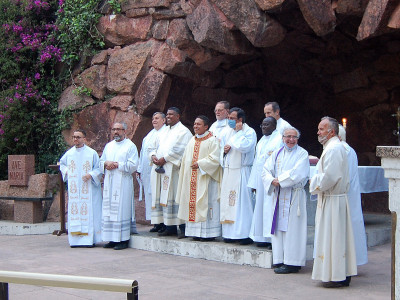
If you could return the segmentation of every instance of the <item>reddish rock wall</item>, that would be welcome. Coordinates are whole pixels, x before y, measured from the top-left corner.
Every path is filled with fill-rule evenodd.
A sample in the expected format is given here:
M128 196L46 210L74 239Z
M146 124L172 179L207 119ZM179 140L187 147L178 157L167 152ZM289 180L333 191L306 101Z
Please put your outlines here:
M333 1L295 0L140 0L125 0L120 15L112 15L106 5L97 28L105 37L107 48L94 56L84 70L74 78L74 84L91 89L91 96L77 96L72 93L74 86L67 87L59 102L59 109L71 108L80 112L75 113L72 128L83 127L88 133L89 144L100 152L109 140L111 123L124 119L128 124L128 135L140 149L142 137L151 129L150 117L154 111L164 111L171 106L181 107L184 123L190 127L196 115L205 114L214 119L213 110L216 101L227 100L234 106L241 106L248 115L248 123L258 130L263 116L263 105L268 101L278 101L281 106L281 115L302 131L301 145L314 155L320 156L321 148L316 139L316 128L320 118L326 115L348 119L348 142L356 149L361 165L375 165L380 163L375 156L375 145L394 145L398 139L391 133L396 127L396 120L391 116L400 104L400 73L399 8L396 1L337 0ZM67 131L64 137L69 138L71 132Z

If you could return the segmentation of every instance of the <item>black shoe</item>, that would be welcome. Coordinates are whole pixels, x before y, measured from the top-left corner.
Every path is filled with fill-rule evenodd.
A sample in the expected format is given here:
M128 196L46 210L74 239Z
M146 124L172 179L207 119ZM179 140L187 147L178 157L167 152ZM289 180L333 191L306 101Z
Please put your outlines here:
M272 244L268 242L257 242L257 245L255 246L265 248L268 250L272 250Z
M178 235L178 239L183 239L188 237L186 236L184 231L182 232L181 230L180 233Z
M163 232L167 229L166 225L162 224L161 228L158 230L158 233L162 233Z
M292 266L283 264L281 267L273 269L276 274L285 274L294 273L298 273L301 267L297 266Z
M214 241L215 239L215 237L211 238L200 238L200 241L205 242Z
M163 231L158 233L158 236L175 236L177 235L177 231L175 230L167 230L167 229Z
M224 238L223 241L226 243L234 243L238 241L235 239Z
M272 268L277 269L275 268L279 268L284 265L283 264L283 263L277 263L279 264L274 264L273 263Z
M240 242L240 245L247 245L252 244L254 243L252 239L250 238L244 238L246 239L242 239Z
M162 228L164 224L162 223L160 224L155 224L154 227L149 230L149 232L157 232Z
M122 250L128 248L129 242L129 240L125 241L122 241L118 243L117 244L116 246L115 244L114 250Z
M111 242L109 242L102 247L104 248L113 248L119 243L115 242L109 241Z
M193 237L192 240L195 241L200 241L203 240L199 237Z
M323 287L328 288L335 288L348 287L350 284L351 280L351 276L347 276L346 279L346 280L341 281L337 281L323 282Z

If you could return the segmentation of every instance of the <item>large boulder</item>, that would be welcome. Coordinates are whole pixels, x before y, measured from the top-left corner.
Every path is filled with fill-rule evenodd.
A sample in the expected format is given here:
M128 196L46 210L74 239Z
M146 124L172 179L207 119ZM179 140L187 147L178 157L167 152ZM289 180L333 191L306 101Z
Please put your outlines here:
M146 16L138 18L129 18L123 15L108 15L100 18L99 22L97 27L99 31L104 37L106 44L110 46L121 45L125 45L129 44L149 38L151 34L152 18L151 16Z
M144 115L151 115L156 111L164 111L165 106L172 80L169 76L158 70L153 68L152 68L141 83L135 95L135 101L137 110L139 114Z
M230 0L212 0L221 10L226 15L228 19L234 23L236 27L240 30L255 47L269 47L277 45L284 39L286 31L277 21L270 17L261 10L260 9L253 0L232 1Z
M141 76L144 76L146 67L146 62L150 55L155 41L151 40L146 42L133 44L112 53L108 61L107 80L107 87L109 91L113 93L128 94L133 93L134 87L139 85Z
M105 65L95 65L85 70L78 76L79 80L78 81L81 85L83 87L89 90L91 95L96 98L103 100L106 94L107 90L107 86L106 67Z
M220 52L233 55L249 53L251 52L251 46L247 39L236 29L234 24L226 17L216 5L208 0L203 0L191 14L186 17L187 23L194 37L194 40L202 46L216 50Z
M311 0L298 0L299 7L305 19L309 25L318 36L324 36L334 31L336 26L336 19L334 11L330 0L321 0L317 1Z
M74 110L75 110L94 104L95 102L91 97L85 94L80 94L77 86L75 86L71 85L64 90L58 102L58 110L60 111L65 109Z

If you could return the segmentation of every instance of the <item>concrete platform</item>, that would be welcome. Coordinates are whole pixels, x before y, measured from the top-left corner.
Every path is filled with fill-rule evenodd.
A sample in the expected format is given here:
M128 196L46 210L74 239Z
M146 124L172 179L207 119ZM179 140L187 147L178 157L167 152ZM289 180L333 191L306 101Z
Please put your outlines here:
M272 264L272 251L257 247L255 244L242 246L238 244L225 244L221 239L211 242L202 242L194 241L190 238L180 240L175 237L159 237L154 233L149 233L150 226L140 225L138 228L139 234L131 236L129 247L136 249L180 256L234 264L265 268L271 268ZM367 242L368 247L390 243L391 239L391 215L364 214L364 218L366 226ZM0 221L0 235L20 235L43 234L49 234L61 228L59 223L48 222L35 224L17 223L10 221ZM314 227L309 225L308 230L307 253L306 260L313 260Z
M236 244L227 244L222 242L222 238L212 242L202 242L194 241L190 238L180 240L175 237L158 237L156 233L149 233L150 226L139 228L139 235L132 235L129 245L130 248L182 256L242 265L246 265L264 268L271 268L272 264L272 251L257 247L255 244L244 246ZM365 214L364 219L366 227L367 245L369 247L390 243L391 239L391 216L387 215ZM307 260L313 260L314 226L308 226L307 252L306 256Z

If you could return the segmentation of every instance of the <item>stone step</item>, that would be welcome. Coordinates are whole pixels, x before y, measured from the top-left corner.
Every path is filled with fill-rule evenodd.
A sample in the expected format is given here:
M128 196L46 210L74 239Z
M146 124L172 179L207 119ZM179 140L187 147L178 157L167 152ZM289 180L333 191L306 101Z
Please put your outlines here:
M139 231L139 234L131 236L129 247L131 248L162 253L222 262L243 265L248 265L263 268L271 268L272 264L272 251L257 247L255 244L247 245L229 244L222 242L222 239L216 239L216 241L208 242L194 241L190 238L182 239L177 239L177 237L159 237L154 233L149 233L147 228L147 231ZM391 242L391 216L386 215L368 214L364 214L364 219L366 227L367 243L368 247L385 244ZM307 252L306 256L307 260L313 260L314 226L308 226Z

